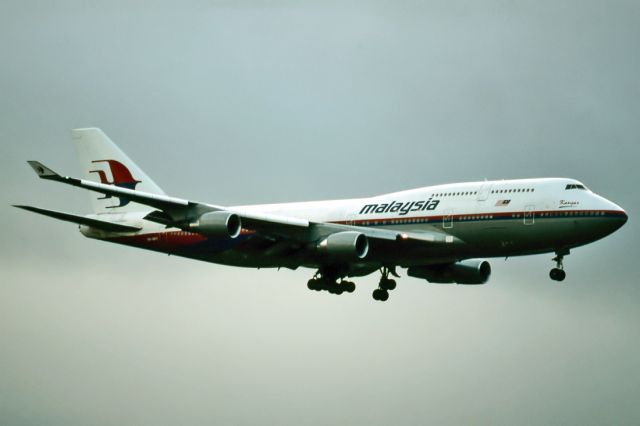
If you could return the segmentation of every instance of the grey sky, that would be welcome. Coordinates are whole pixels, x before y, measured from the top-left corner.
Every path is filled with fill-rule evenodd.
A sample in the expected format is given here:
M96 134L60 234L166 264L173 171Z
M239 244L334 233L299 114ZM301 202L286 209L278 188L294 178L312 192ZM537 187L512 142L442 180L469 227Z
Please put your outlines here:
M199 1L181 2L4 2L0 9L0 116L2 212L0 250L0 424L158 424L638 424L640 420L640 273L637 267L640 201L637 196L640 118L640 4L635 1L505 1L378 2ZM433 286L404 276L387 304L375 303L370 296L378 277L358 279L356 293L339 297L307 291L305 284L313 271L254 271L217 266L84 239L74 227L8 207L15 202L81 213L89 212L88 194L37 180L24 161L37 158L64 174L79 174L68 129L98 125L170 194L226 205L363 196L451 181L548 176L572 176L625 208L631 219L621 231L602 241L574 251L565 261L569 279L560 285L547 279L551 255L492 261L494 273L488 286Z

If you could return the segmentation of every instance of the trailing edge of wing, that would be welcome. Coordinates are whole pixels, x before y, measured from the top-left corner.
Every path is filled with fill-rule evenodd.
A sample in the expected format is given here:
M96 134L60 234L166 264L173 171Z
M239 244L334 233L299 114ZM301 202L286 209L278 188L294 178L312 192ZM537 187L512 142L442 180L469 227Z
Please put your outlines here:
M121 224L67 213L24 205L13 205L15 207L60 220L88 226L110 232L135 232L140 230L142 228L134 226Z
M104 194L119 197L124 197L132 201L166 211L171 211L172 209L193 206L200 204L177 198L118 187L113 185L99 183L87 180L74 178L60 175L38 161L28 161L28 163L34 170L40 178L59 182L79 187ZM206 211L222 210L223 208L216 206L206 205Z

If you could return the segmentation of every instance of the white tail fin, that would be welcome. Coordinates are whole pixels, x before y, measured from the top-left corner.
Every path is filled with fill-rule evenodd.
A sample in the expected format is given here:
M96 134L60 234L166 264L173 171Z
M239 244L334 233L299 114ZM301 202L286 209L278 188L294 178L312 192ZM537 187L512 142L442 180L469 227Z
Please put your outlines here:
M83 175L85 179L155 194L165 194L162 190L121 150L98 128L72 129L73 140L76 147ZM147 210L148 208L132 202L123 198L112 197L91 193L92 206L95 213L118 213Z

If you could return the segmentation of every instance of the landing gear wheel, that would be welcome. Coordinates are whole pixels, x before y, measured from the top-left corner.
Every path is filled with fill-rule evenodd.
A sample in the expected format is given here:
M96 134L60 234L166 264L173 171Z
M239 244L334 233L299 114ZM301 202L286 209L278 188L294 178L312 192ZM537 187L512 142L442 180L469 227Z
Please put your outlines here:
M339 295L346 292L351 293L355 291L356 285L352 282L345 279L341 275L339 271L328 269L329 270L319 269L313 277L308 281L307 286L310 290L321 291L326 291L333 294Z
M569 254L569 250L557 250L556 253L556 257L552 259L556 263L556 267L550 271L549 275L551 279L558 282L562 281L566 278L566 274L563 268L563 262L564 256Z
M394 290L396 287L396 281L392 279L382 279L380 283L380 288L384 289L385 290Z
M385 266L381 268L381 273L382 275L380 279L378 288L373 292L373 297L375 300L384 301L388 300L389 296L389 291L396 289L396 281L388 277L390 274L396 277L400 277L395 271L395 266L389 267Z
M308 289L311 290L319 290L317 285L317 281L314 279L310 279L307 284Z
M383 301L387 301L389 297L389 295L388 291L384 290L382 290L379 296L380 297L379 300L385 302Z
M565 271L559 268L553 268L550 272L549 276L552 280L557 281L562 281L566 278L566 274Z
M379 288L374 290L372 295L373 295L374 300L383 301L384 301L388 300L389 296L389 295L388 291Z
M347 293L352 293L354 292L356 287L355 284L355 283L348 281L344 281L340 284L343 286L344 291L349 292Z

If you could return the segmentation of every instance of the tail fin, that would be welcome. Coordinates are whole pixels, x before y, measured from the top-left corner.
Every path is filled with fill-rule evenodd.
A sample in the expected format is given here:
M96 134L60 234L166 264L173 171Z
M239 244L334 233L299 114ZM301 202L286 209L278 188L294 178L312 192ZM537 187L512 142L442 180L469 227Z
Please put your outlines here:
M156 194L165 194L162 190L121 150L98 128L72 129L73 140L76 147L83 175L85 179L97 181L101 183L114 185L125 188ZM128 199L90 194L94 213L119 213L146 210L145 207L132 203Z

